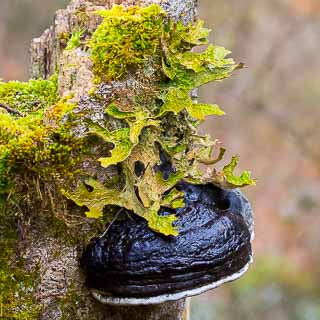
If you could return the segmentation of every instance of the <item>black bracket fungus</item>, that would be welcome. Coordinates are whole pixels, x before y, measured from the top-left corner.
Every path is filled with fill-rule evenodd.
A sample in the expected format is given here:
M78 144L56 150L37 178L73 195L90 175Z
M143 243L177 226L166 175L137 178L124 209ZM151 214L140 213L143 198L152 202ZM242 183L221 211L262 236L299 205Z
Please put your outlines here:
M155 304L199 294L222 284L236 279L246 272L252 259L251 241L253 237L253 226L252 209L246 198L237 190L224 190L210 184L206 185L193 185L182 181L176 188L185 193L185 207L176 209L161 208L160 214L165 215L175 213L178 218L176 222L180 234L176 237L162 235L151 230L145 220L127 211L128 219L122 219L114 222L103 236L99 238L93 238L86 248L81 260L81 266L86 272L88 286L91 290L94 297L103 303L121 305Z

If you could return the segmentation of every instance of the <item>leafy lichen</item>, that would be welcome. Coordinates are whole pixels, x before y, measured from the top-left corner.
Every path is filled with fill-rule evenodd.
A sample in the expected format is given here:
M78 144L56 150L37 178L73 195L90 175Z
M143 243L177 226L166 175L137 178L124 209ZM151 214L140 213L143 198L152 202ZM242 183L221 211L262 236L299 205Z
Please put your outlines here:
M65 195L81 206L86 206L89 210L87 216L97 218L103 216L103 209L109 205L115 205L129 209L146 219L153 230L169 235L176 235L178 231L172 224L174 216L159 217L158 212L161 206L178 207L184 203L181 194L174 192L174 186L182 179L195 183L211 183L224 187L239 187L256 183L250 177L250 173L246 171L239 176L233 174L237 161L237 157L233 157L229 165L225 166L220 172L214 169L203 175L198 167L198 163L215 164L223 158L226 149L221 148L216 160L211 158L216 142L198 134L196 128L207 115L221 115L225 113L215 104L205 104L194 102L190 95L191 90L211 81L219 81L227 77L243 64L237 64L228 56L231 52L219 46L209 45L205 51L198 53L191 51L194 46L206 43L209 30L204 28L201 21L185 26L181 23L172 22L158 6L153 5L148 8L115 6L112 10L99 12L105 19L95 32L91 41L91 49L95 75L99 81L115 80L128 75L134 67L138 75L140 69L146 78L151 80L151 90L155 93L152 99L144 100L131 99L129 106L127 101L130 94L137 96L136 92L127 92L126 98L118 97L116 102L109 105L106 110L107 114L123 123L123 127L112 132L99 124L90 122L89 132L100 137L105 141L114 144L110 155L98 159L103 167L107 168L111 165L118 165L123 173L126 182L122 190L108 189L97 181L92 179L80 184L74 192L65 191ZM134 169L139 162L143 169L140 175L135 174ZM90 186L92 190L88 191L86 185Z

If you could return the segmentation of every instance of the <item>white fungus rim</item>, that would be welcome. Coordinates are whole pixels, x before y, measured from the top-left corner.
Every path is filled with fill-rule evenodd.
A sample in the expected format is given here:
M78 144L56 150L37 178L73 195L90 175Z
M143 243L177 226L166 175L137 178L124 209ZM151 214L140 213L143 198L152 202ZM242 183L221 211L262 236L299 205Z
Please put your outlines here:
M106 296L92 288L91 293L95 299L104 304L114 305L121 306L146 305L151 304L158 304L170 301L173 301L192 296L198 295L209 290L216 288L227 282L231 282L239 278L246 273L249 267L253 260L251 255L250 261L241 269L237 272L231 275L221 279L213 283L203 286L189 290L175 293L171 294L166 294L152 297L144 298L123 298L108 296Z

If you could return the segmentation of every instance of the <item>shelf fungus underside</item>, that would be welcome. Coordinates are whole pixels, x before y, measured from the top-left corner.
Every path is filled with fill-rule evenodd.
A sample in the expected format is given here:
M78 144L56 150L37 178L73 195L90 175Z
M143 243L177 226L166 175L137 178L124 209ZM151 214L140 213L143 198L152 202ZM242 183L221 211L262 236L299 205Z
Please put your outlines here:
M226 190L210 185L194 185L184 182L178 183L177 190L185 192L185 207L176 209L161 208L160 214L165 215L175 213L178 218L176 222L180 234L176 237L162 235L152 231L148 226L145 220L127 211L121 212L127 218L116 220L102 237L92 239L86 248L80 263L87 273L87 284L96 299L104 303L122 305L155 304L199 294L222 284L236 279L246 272L252 259L251 242L253 235L253 226L252 209L246 198L237 190Z

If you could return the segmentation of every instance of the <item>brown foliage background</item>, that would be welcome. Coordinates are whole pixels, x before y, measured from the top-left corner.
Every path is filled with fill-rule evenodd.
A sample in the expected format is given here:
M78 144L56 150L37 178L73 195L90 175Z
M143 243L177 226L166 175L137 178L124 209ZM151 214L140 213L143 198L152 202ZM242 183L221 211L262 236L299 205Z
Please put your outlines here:
M257 187L245 190L255 209L256 237L254 242L255 262L249 272L243 279L203 295L192 300L192 320L233 319L271 319L275 320L290 319L320 319L320 199L319 195L320 187L320 107L320 62L319 56L320 5L318 0L240 0L200 0L200 15L213 30L211 40L215 43L231 49L235 60L245 62L248 68L239 72L231 78L223 82L201 88L200 95L202 100L220 104L228 115L222 118L211 118L204 123L202 130L221 140L228 149L228 155L236 153L241 155L241 169L250 169L259 180ZM0 78L23 80L27 79L28 69L28 48L30 40L41 33L50 23L54 12L66 4L67 0L0 0Z

